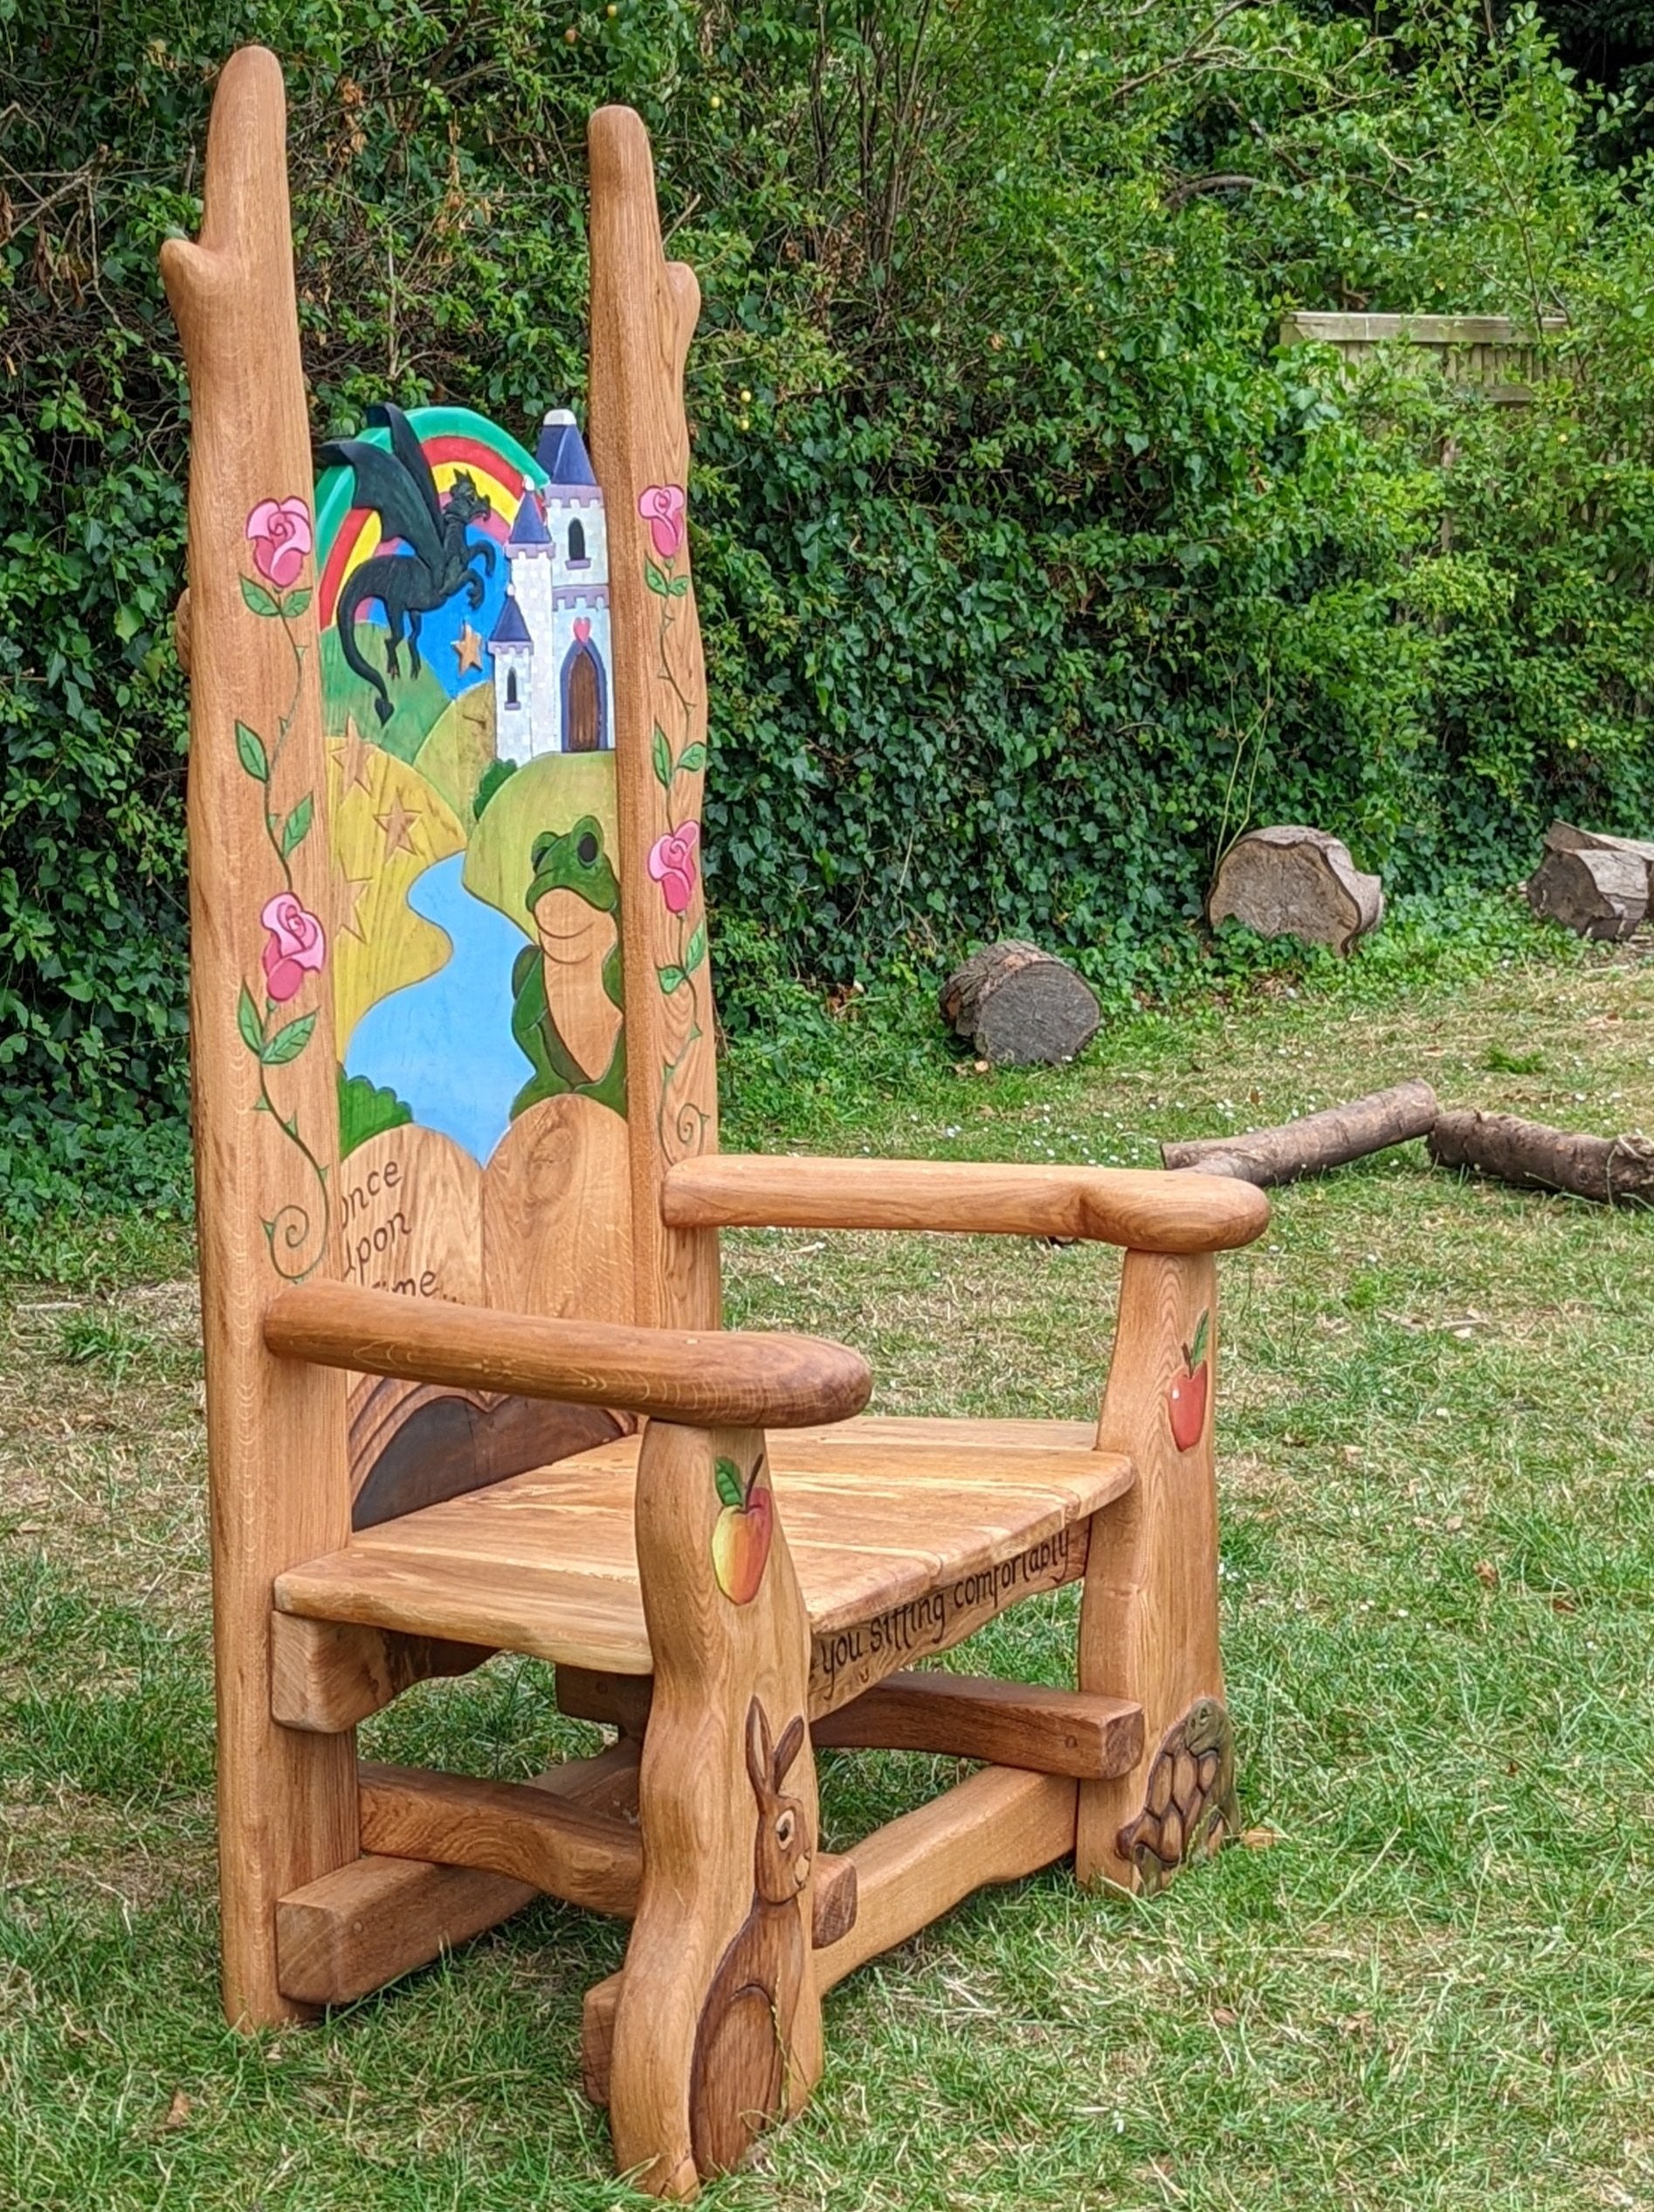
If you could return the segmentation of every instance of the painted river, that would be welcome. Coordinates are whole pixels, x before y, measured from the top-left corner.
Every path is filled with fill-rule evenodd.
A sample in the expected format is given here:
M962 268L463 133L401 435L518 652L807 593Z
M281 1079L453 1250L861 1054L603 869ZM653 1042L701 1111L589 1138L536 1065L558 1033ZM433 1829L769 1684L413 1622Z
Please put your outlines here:
M508 1127L511 1102L533 1070L511 1034L511 970L527 937L494 907L471 894L463 885L464 853L431 865L411 885L407 899L411 910L442 930L451 948L451 956L436 973L391 994L371 1008L356 1026L346 1053L346 1073L391 1089L410 1107L415 1122L448 1135L484 1165Z

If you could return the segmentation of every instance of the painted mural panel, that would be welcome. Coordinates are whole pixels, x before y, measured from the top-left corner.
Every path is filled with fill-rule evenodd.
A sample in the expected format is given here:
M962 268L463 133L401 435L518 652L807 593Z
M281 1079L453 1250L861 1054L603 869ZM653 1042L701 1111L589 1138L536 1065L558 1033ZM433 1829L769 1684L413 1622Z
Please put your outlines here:
M497 1273L519 1287L526 1271L512 1237L536 1234L567 1265L531 1269L540 1310L618 1318L630 1313L624 1132L625 1058L619 920L607 539L603 506L577 423L566 409L546 415L535 452L468 410L373 407L361 435L325 444L316 499L316 555L334 906L334 995L338 1048L344 1278L362 1286L473 1303L494 1295ZM360 1499L386 1489L370 1469L419 1458L407 1425L424 1423L451 1459L456 1430L470 1417L478 1469L548 1458L534 1422L481 1402L460 1417L456 1403L364 1378L352 1395ZM591 1189L594 1164L613 1182L601 1265L555 1216ZM519 1232L488 1189L494 1181L514 1192L534 1188L543 1217ZM417 1485L470 1486L463 1468L447 1477L417 1471Z

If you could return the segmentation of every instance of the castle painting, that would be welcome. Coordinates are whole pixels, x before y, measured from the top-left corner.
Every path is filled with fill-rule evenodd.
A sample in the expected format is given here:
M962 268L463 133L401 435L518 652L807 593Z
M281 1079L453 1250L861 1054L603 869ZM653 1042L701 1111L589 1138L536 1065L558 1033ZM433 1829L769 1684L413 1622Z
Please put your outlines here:
M574 414L560 408L544 416L534 452L470 410L377 403L357 436L327 441L316 503L322 693L329 761L328 825L337 877L330 957L343 1159L396 1153L398 1176L411 1173L413 1131L428 1171L442 1144L451 1180L485 1170L503 1147L503 1175L558 1101L561 1127L625 1112L608 547L603 498Z
M609 677L610 639L606 529L603 502L573 413L561 409L546 415L535 458L546 480L539 488L527 483L505 544L508 576L504 601L486 641L493 671L497 758L520 766L542 755L608 751L613 741Z

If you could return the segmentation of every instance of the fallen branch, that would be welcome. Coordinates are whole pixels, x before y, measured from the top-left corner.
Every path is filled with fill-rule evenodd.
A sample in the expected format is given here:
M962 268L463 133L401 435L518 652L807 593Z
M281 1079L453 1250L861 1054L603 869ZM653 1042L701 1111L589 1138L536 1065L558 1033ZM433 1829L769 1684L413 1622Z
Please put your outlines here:
M1216 1139L1163 1143L1161 1147L1163 1167L1230 1175L1265 1189L1341 1164L1429 1133L1437 1120L1437 1101L1432 1087L1421 1080L1411 1080L1361 1099L1278 1127Z
M1470 1109L1441 1113L1428 1140L1430 1158L1445 1168L1471 1168L1519 1187L1563 1191L1609 1205L1654 1205L1654 1142L1637 1134L1607 1138L1575 1134L1509 1115Z

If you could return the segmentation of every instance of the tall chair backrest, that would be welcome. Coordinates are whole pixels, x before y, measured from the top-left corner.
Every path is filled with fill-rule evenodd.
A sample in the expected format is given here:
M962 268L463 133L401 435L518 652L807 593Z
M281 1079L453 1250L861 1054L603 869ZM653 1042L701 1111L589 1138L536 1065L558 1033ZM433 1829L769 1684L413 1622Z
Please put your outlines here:
M591 442L572 407L551 406L527 443L466 409L373 406L355 432L324 443L310 484L288 256L272 238L248 276L262 296L233 367L245 410L280 431L222 456L223 501L192 515L191 608L215 643L200 672L191 806L197 922L221 934L220 958L197 968L202 1216L266 1288L314 1278L552 1316L717 1325L716 1238L661 1225L658 1191L666 1165L717 1144L713 1011L699 836L706 727L704 674L689 562L682 368L699 307L693 275L663 259L648 144L639 120L618 108L593 119ZM628 1426L622 1415L362 1375L348 1379L346 1451L356 1527L562 1457Z

